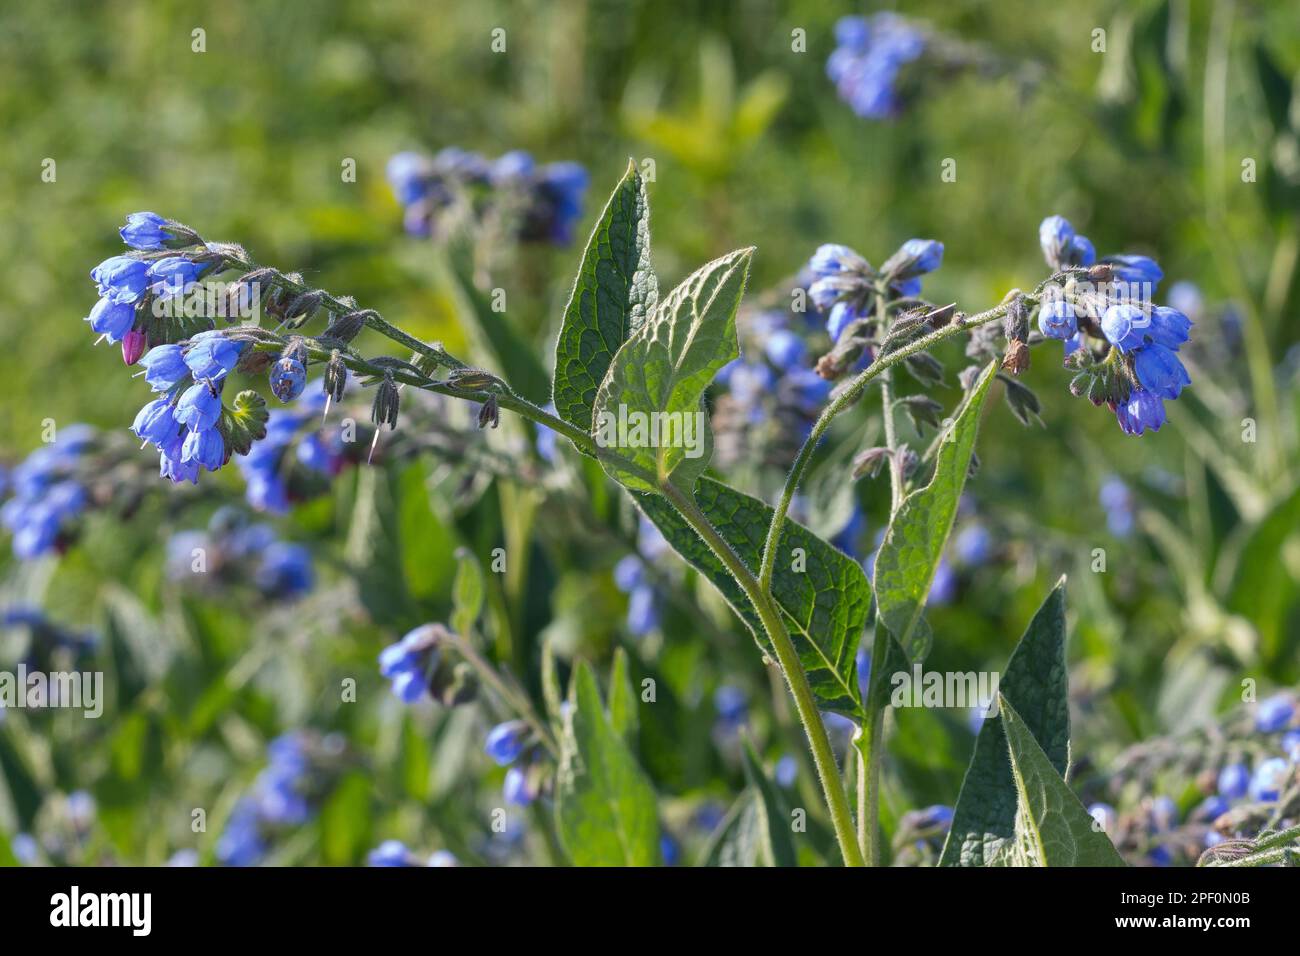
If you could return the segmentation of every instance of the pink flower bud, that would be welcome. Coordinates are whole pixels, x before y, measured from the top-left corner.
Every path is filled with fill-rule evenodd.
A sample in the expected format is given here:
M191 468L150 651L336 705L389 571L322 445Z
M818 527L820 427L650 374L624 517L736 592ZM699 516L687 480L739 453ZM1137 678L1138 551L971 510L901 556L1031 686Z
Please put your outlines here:
M132 329L123 336L121 343L122 354L124 363L129 366L137 363L143 355L146 350L147 341L144 332Z

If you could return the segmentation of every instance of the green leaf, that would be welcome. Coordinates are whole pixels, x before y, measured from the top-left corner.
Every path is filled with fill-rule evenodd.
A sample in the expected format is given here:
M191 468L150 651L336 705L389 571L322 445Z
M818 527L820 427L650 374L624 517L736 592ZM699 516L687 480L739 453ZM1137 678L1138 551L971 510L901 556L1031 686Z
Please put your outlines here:
M1011 764L1018 795L1018 806L1016 822L1020 863L1035 866L1072 866L1121 867L1126 865L1107 837L1065 782L1017 712L1003 696L998 703L1006 732Z
M639 730L638 702L630 675L628 655L623 648L618 648L615 653L611 676L609 696L609 707L611 724L615 732L621 736L634 753L636 749Z
M593 674L585 661L576 666L570 689L570 697L556 786L556 815L558 834L573 864L580 866L650 866L659 863L659 832L655 795L650 783L605 714Z
M773 580L773 595L780 606L803 667L821 706L859 720L863 714L855 667L855 656L870 606L870 588L859 563L797 523L787 520L783 526ZM679 554L713 584L752 631L762 651L775 659L760 619L737 582L714 553L666 500L657 496L637 496L637 503ZM761 501L707 477L700 480L693 495L698 505L747 567L757 575L773 510Z
M775 787L765 771L750 741L745 740L742 755L746 779L756 795L757 822L759 834L759 858L763 866L797 866L797 855L791 835L788 815Z
M1011 701L1037 740L1041 741L1052 768L1064 775L1069 759L1069 731L1068 688L1065 655L1065 582L1063 577L1039 608L1002 671L998 688L1002 696ZM945 866L982 866L1010 864L1014 847L1017 792L1008 755L1002 716L998 715L983 720L958 798L950 831L939 863Z
M1286 634L1287 613L1296 596L1296 587L1285 563L1277 559L1286 542L1300 526L1300 486L1273 507L1249 533L1237 557L1227 603L1229 610L1249 618L1260 633L1264 659L1277 658L1281 640Z
M549 377L533 346L507 318L505 313L495 310L488 296L478 288L474 280L474 258L472 246L464 237L457 236L450 239L445 249L437 248L435 254L435 270L443 287L447 290L456 312L471 335L477 348L488 355L515 392L534 403L545 403L550 393Z
M453 609L451 620L453 630L464 636L469 636L482 610L485 594L482 570L474 554L467 548L456 549L455 556L459 560L453 587Z
M657 281L650 262L649 208L644 181L631 160L626 173L614 190L591 235L565 313L557 343L552 398L558 415L588 432L591 428L593 404L615 354L655 310L658 297Z
M650 319L627 340L616 355L596 396L592 428L606 472L628 488L641 491L658 491L659 484L669 480L688 493L707 467L711 452L711 434L702 405L703 393L719 369L739 355L735 317L745 286L753 253L752 247L730 253L701 267L666 296ZM631 426L621 435L623 421Z
M257 391L245 390L237 394L229 408L222 407L219 423L219 428L226 441L228 447L233 454L248 455L254 442L264 439L269 415L265 400Z
M878 616L913 661L924 659L931 637L922 616L930 587L952 527L974 449L982 407L997 367L996 360L986 367L941 443L931 483L909 494L892 520L876 559L874 574Z
M361 772L351 772L340 781L322 807L319 824L322 854L328 866L357 865L371 842L371 816L370 797L373 781Z

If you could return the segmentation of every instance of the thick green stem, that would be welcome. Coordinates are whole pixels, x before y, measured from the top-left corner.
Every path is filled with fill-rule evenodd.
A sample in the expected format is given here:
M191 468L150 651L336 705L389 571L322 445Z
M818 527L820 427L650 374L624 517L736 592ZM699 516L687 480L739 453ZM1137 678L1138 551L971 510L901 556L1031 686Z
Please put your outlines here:
M828 735L792 641L772 597L759 586L758 580L711 523L688 494L665 481L662 486L664 493L683 517L707 543L736 579L758 612L786 679L810 745L818 775L844 861L847 866L862 866L864 862L855 835L852 815Z

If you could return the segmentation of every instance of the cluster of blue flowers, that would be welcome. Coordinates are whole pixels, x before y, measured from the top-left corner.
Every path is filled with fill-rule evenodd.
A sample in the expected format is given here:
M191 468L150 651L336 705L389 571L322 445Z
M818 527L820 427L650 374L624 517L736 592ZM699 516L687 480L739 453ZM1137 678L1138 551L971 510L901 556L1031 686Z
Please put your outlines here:
M836 86L839 95L859 117L877 120L897 117L905 105L905 99L900 93L898 79L903 66L920 58L926 49L927 38L913 23L895 13L883 12L870 17L850 16L842 18L835 25L836 48L826 63L827 75Z
M270 410L265 427L265 436L252 446L248 454L237 458L236 463L246 483L246 499L252 508L275 514L287 513L292 502L312 484L312 477L328 479L340 473L347 461L342 435L337 431L309 430L323 412L327 398L322 391L300 397L293 408L278 408Z
M660 597L645 570L645 565L659 560L672 549L653 523L642 514L639 520L637 540L637 554L627 555L618 562L614 569L614 581L619 590L628 595L628 606L626 620L628 631L633 637L644 637L660 625Z
M261 429L256 415L236 401L233 412L222 400L227 379L249 352L249 345L210 327L177 342L169 332L160 342L161 326L149 316L148 302L180 296L206 276L228 267L222 247L207 246L188 228L150 212L132 213L120 233L134 253L112 257L90 271L101 297L88 319L94 331L111 341L121 341L127 365L140 364L145 381L158 396L140 409L131 428L139 438L159 450L161 475L174 481L196 483L201 470L216 471L228 461L234 451L246 451ZM293 341L270 366L268 378L272 394L285 403L298 399L306 385L306 354L301 344ZM269 480L250 484L250 499L271 511L288 507L281 486ZM329 456L321 454L310 461L328 463ZM275 456L264 451L263 463Z
M508 768L503 785L503 796L507 803L516 806L527 806L536 800L541 791L543 768L540 764L527 759L526 755L530 754L533 734L527 722L520 720L512 720L493 726L485 739L485 753L497 764Z
M216 845L216 856L222 864L232 866L250 866L258 864L269 851L272 837L277 831L303 825L314 815L323 780L318 754L329 757L341 754L344 745L342 737L330 735L318 740L305 732L293 732L277 737L268 744L268 764L257 777L250 791L241 797L234 808Z
M745 315L741 331L749 348L742 348L742 355L721 368L715 378L715 384L726 390L729 401L745 426L752 428L771 423L779 426L793 423L796 441L803 442L831 391L832 383L818 375L812 366L815 360L801 329L793 326L788 314L776 310Z
M1251 725L1254 735L1249 750L1256 752L1253 761L1243 754L1217 767L1201 790L1206 795L1182 817L1176 802L1164 794L1144 800L1135 811L1121 815L1113 805L1101 801L1090 805L1089 812L1119 846L1152 865L1168 866L1189 855L1191 863L1202 850L1214 847L1230 838L1252 838L1248 821L1262 819L1253 809L1263 808L1265 819L1287 790L1300 781L1295 775L1300 762L1300 708L1293 692L1282 691L1260 701L1254 709ZM1257 746L1260 737L1264 738L1262 747Z
M808 268L814 280L807 291L818 310L827 315L827 331L833 342L838 343L847 328L858 319L871 318L878 284L883 278L890 298L911 298L919 295L922 283L921 276L940 268L945 247L937 240L913 238L908 240L877 270L855 250L841 244L825 244L819 247L809 261Z
M248 580L266 597L278 600L293 600L309 592L314 585L315 575L310 549L303 545L280 540L271 526L260 523L248 523L234 509L222 508L214 514L206 530L177 531L169 540L166 552L167 574L174 580L208 580L225 584ZM195 559L201 552L203 559L200 571L196 571Z
M523 241L542 241L564 246L572 241L574 229L581 215L588 178L585 168L571 161L538 165L529 153L516 149L493 160L457 147L447 147L431 157L411 151L398 153L387 162L387 177L398 201L404 208L404 228L414 236L429 237L437 231L439 218L461 208L483 220L487 208L496 204L517 219L516 237Z
M151 298L167 299L182 294L208 271L216 267L219 257L208 257L202 262L184 255L160 256L117 255L105 260L90 272L101 297L86 319L95 333L111 343L120 343L125 364L134 365L147 348L146 307ZM126 245L138 252L153 253L190 246L199 242L199 237L186 227L151 212L131 213L119 233Z
M194 335L185 345L172 343L156 346L141 358L145 379L153 391L163 396L145 404L136 417L131 429L140 439L156 447L160 454L160 474L176 483L188 481L196 484L200 470L216 471L231 457L220 424L224 408L222 394L227 376L238 364L245 344L231 340L218 331L211 330Z
M369 865L373 867L454 867L459 865L457 858L447 850L439 850L430 855L427 860L423 860L400 840L391 839L385 841L369 853L367 859Z
M88 496L85 486L79 479L79 471L86 453L95 442L96 432L90 426L78 424L58 429L52 442L34 451L7 474L0 477L0 491L11 495L0 508L0 522L12 535L12 549L15 556L25 560L37 558L57 548L69 527L87 508Z
M1138 255L1118 255L1101 258L1107 280L1097 285L1071 277L1063 288L1048 296L1039 308L1038 327L1043 336L1065 341L1067 361L1081 349L1087 349L1090 336L1104 340L1111 348L1101 366L1123 364L1123 375L1110 377L1111 387L1088 391L1095 403L1107 402L1125 434L1140 435L1147 430L1158 430L1166 420L1164 400L1175 400L1191 379L1176 352L1190 337L1191 320L1174 307L1153 305L1151 298L1164 273L1153 259ZM1098 263L1093 245L1061 216L1050 216L1040 224L1040 244L1048 264L1057 270L1086 269Z

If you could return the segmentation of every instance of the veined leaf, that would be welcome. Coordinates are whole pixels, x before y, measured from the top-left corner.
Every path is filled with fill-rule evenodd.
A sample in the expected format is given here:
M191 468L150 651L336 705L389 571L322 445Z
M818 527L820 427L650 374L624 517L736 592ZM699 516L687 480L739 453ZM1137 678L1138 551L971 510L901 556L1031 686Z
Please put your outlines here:
M763 767L750 741L745 740L742 755L746 778L757 796L756 807L758 812L759 858L764 866L798 866L797 856L791 835L789 818L775 787Z
M559 836L573 864L580 866L651 866L660 862L659 833L655 795L650 783L605 714L593 674L586 662L580 662L574 671L562 744L562 755L556 783L556 819Z
M565 312L556 347L555 374L551 391L558 416L590 432L593 404L615 354L656 309L658 294L657 280L650 264L649 210L644 181L631 161L626 172L614 190L591 235Z
M787 520L783 525L773 583L773 594L782 611L803 667L821 706L858 720L864 716L856 676L855 657L870 605L870 589L860 564L797 523ZM713 584L752 631L761 650L775 659L760 618L741 588L716 555L663 497L652 496L636 496L639 505L681 556ZM707 477L699 480L694 496L697 504L748 568L757 575L773 510L761 501Z
M702 405L703 393L719 369L739 354L734 317L744 291L753 252L752 246L712 261L693 273L663 299L652 317L619 349L597 394L593 412L592 433L600 449L600 460L609 474L631 490L658 492L658 483L669 480L688 493L707 466L711 451L711 433ZM630 459L636 470L622 466L622 459Z
M1103 831L1096 827L1094 820L1054 767L1028 727L1005 698L1001 698L999 706L1006 733L1012 770L1018 795L1016 825L1021 862L1035 866L1076 866L1121 867L1126 865Z
M913 662L924 658L929 646L929 631L922 617L925 602L952 526L975 444L982 407L997 368L996 360L985 368L941 444L931 482L908 495L891 522L875 561L874 580L879 619L888 628Z
M1011 702L1041 746L1055 772L1064 775L1069 763L1069 733L1068 688L1065 655L1065 583L1062 577L1036 613L1003 670L998 687L1000 694ZM975 866L1008 865L1013 861L1017 792L1008 753L1002 715L983 720L954 811L952 824L939 864L946 866Z

